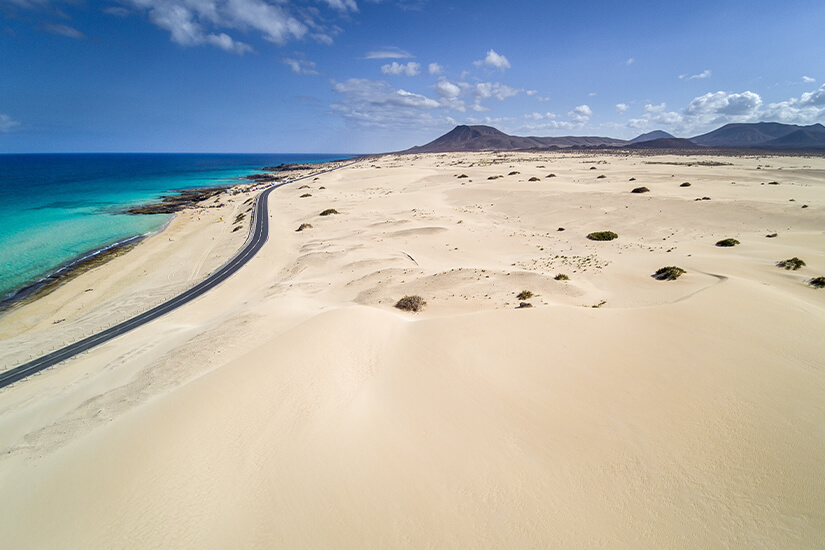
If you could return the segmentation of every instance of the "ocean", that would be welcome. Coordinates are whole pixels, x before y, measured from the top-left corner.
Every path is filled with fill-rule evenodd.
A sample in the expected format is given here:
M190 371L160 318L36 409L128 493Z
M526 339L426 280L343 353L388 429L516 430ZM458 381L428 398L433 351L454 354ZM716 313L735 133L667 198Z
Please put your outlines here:
M19 290L57 271L84 256L136 237L158 231L171 219L171 215L131 215L122 213L125 208L154 201L162 195L182 189L236 184L245 175L258 172L261 168L285 163L315 163L349 158L354 155L286 154L15 154L0 156L0 295L0 302L16 294Z

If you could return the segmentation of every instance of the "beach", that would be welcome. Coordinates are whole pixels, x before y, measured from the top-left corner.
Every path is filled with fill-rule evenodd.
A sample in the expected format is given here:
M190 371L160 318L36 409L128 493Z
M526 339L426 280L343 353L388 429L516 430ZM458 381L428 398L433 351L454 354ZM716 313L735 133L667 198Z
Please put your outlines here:
M270 240L244 268L213 291L149 324L0 392L0 526L4 548L305 547L817 548L825 537L825 293L809 283L825 274L825 157L804 155L581 151L453 153L373 156L274 190L269 199ZM225 263L245 242L249 219L233 231L256 191L220 195L220 207L183 210L161 232L37 300L0 316L1 364L10 367L135 315L185 290ZM407 295L420 295L427 305L417 314L392 307ZM676 280L659 280L652 275L667 265L685 270ZM798 271L776 266L791 257L805 261ZM614 241L590 240L589 233L615 232Z

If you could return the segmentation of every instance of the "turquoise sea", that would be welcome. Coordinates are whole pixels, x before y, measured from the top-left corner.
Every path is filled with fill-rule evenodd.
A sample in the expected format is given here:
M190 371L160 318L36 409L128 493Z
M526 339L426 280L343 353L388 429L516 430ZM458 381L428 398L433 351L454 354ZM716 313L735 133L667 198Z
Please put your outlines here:
M287 163L314 163L348 158L354 155L282 154L23 154L19 155L0 155L0 289L0 302L14 296L19 290L88 254L139 235L143 235L160 230L172 216L166 215L130 215L121 213L125 207L150 202L165 194L181 189L234 184L245 175L255 173L264 167Z

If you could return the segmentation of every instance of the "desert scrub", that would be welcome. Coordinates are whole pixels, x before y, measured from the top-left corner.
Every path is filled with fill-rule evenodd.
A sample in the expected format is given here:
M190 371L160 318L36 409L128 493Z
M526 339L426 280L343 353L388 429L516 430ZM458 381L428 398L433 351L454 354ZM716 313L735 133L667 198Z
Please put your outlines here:
M512 176L520 174L520 172L518 171L511 171L508 175L508 176Z
M605 179L606 177L606 175L601 175L597 176L597 179Z
M689 182L682 182L684 183L680 184L680 187L690 187L691 185L691 183Z
M335 214L339 214L339 212L335 209L331 208L323 211L318 215L322 216L326 216Z
M466 174L462 174L456 177L459 179L469 178L468 177L468 175Z
M523 290L516 296L519 301L527 300L533 297L535 295L529 290Z
M307 223L303 223L296 229L296 233L297 232L303 231L307 229L311 229L313 227L311 224Z
M687 271L679 267L675 266L667 266L661 268L656 271L653 277L658 280L676 280Z
M554 278L555 280L560 281L565 281L569 280L569 276L565 275L567 274L559 273Z
M611 231L601 231L599 232L593 232L587 235L587 238L594 241L610 241L619 238L617 234Z
M815 288L825 288L825 277L819 276L821 277L817 277L810 280L809 284Z
M638 187L633 189L630 193L637 193L635 194L651 192L650 191L650 189L644 186L640 187Z
M797 270L806 265L805 262L797 257L792 258L788 259L777 262L777 267L783 268L787 270Z
M721 240L716 243L716 246L721 247L732 247L740 244L741 243L737 240L732 238L728 238Z
M305 193L301 195L300 198L305 198L313 196L309 193Z
M534 176L528 179L530 180L527 181L534 182L540 181L540 178Z
M426 304L426 303L421 296L415 295L407 295L400 299L395 305L396 308L404 311L419 312Z

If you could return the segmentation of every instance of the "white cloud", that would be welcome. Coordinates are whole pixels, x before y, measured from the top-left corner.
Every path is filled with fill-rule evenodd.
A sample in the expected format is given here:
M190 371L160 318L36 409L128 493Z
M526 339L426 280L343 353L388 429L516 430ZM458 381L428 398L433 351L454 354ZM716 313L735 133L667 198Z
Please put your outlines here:
M511 64L506 57L497 53L493 49L489 50L485 59L473 62L477 66L485 65L502 71L511 68Z
M296 52L295 58L285 58L281 61L288 66L289 66L293 73L308 75L320 75L316 68L316 63L307 59L304 55Z
M358 9L355 0L322 0L332 8L341 11L358 11Z
M635 61L635 59L631 57L625 61L625 64L628 66L634 63Z
M730 122L750 122L757 119L762 101L758 94L748 91L741 93L729 93L720 91L713 93L709 93L694 99L684 110L685 117L690 118L699 123Z
M804 83L815 83L816 81L817 80L813 78L808 76L803 76L802 79Z
M430 63L428 67L428 70L429 74L433 75L437 75L442 73L443 71L443 67L437 63Z
M799 98L792 98L786 101L768 104L764 112L764 117L767 119L785 123L796 124L809 124L817 122L825 121L825 85L823 85L815 91L803 93Z
M527 119L539 121L546 120L553 120L557 118L557 115L551 112L542 113L534 112L523 116Z
M585 104L576 107L567 114L572 120L576 124L586 124L589 120L593 113L590 107Z
M628 105L624 103L617 103L615 107L615 111L621 113L623 113L629 110L629 105Z
M0 133L6 133L11 131L20 125L20 123L14 120L8 115L4 114L0 114Z
M645 112L650 113L662 113L666 110L666 105L664 102L658 105L646 104L643 108Z
M679 75L679 79L686 80L703 79L707 78L711 76L711 70L704 70L703 72L698 74L692 75L685 74Z
M439 96L449 99L453 99L458 97L462 90L460 86L447 80L447 79L443 77L434 85L434 89Z
M483 99L494 98L500 100L515 96L522 91L496 82L482 82L476 84L473 90L473 94L479 99Z
M379 50L368 52L363 59L402 59L411 58L414 56L407 51L394 47L386 47Z
M86 38L85 34L78 30L63 24L57 24L47 23L43 25L43 29L49 33L64 36L70 38L81 40Z
M415 76L420 73L420 64L415 62L409 62L406 64L401 64L394 62L391 64L385 65L381 67L381 73L385 75L396 75Z

